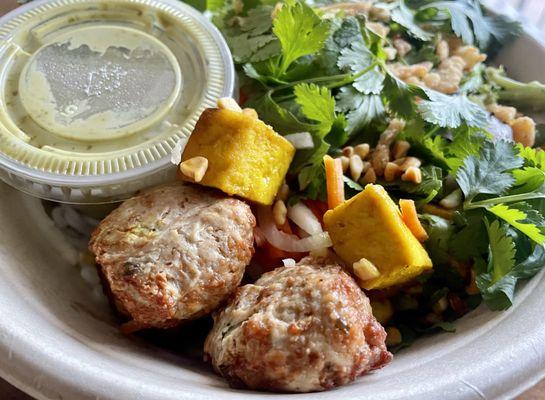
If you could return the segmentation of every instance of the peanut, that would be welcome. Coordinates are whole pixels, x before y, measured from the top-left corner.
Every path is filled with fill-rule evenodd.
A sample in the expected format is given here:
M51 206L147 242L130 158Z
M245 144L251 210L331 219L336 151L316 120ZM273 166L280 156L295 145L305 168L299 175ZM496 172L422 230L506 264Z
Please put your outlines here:
M376 278L380 276L380 272L373 263L366 259L367 258L363 258L353 264L353 269L356 276L363 281L364 281Z
M536 133L534 120L528 117L519 117L512 122L511 126L513 133L513 140L516 142L528 147L532 147L535 143L535 133Z
M217 104L218 108L221 109L226 109L239 112L243 112L241 108L238 104L233 98L225 97L223 98L218 99Z
M252 118L257 119L258 119L258 115L255 109L251 108L244 108L242 111L242 113Z
M397 38L393 40L393 44L398 53L400 57L404 57L406 54L412 50L412 46L406 41L400 38Z
M465 45L467 46L462 46L455 50L454 55L461 57L465 63L465 70L469 71L476 65L486 60L487 56L485 54L481 54L477 48L474 46Z
M347 146L342 149L342 154L347 157L351 157L354 153L354 147L350 146Z
M436 54L438 57L440 61L442 61L449 57L449 47L448 43L444 40L441 40L437 43L436 48Z
M180 164L179 168L183 175L189 178L195 182L200 182L203 178L208 168L208 159L204 157L198 156L184 161Z
M377 178L376 174L373 168L371 166L365 173L362 179L362 180L364 184L372 184L376 182Z
M402 176L401 179L404 181L413 182L411 183L420 184L422 181L422 177L420 168L412 166L408 168Z
M290 189L286 182L284 181L278 191L276 197L277 200L281 200L285 202L286 202L289 196Z
M349 162L350 171L351 177L354 181L358 181L363 171L364 165L362 160L360 156L356 154L355 154L350 157Z
M349 167L350 159L351 158L344 156L342 156L340 157L342 166L343 173L346 173Z
M369 144L365 143L364 144L360 144L354 147L354 153L359 156L360 156L362 160L366 158L368 155L370 151L370 147Z
M278 227L282 226L286 223L287 209L285 203L281 200L277 200L274 205L273 208L273 216L275 223Z
M406 156L407 153L411 146L409 142L402 140L398 140L393 144L392 155L393 159L395 160Z
M384 173L384 177L387 182L390 182L396 179L400 172L400 167L396 164L392 162L388 162L385 168Z

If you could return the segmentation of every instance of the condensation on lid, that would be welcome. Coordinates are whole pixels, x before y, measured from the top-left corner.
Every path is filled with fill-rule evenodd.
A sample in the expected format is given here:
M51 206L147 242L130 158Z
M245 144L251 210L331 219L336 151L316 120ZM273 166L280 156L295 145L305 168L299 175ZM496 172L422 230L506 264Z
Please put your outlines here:
M234 95L234 69L228 48L218 31L197 11L177 0L35 0L0 19L0 166L0 178L29 193L56 200L85 203L102 202L126 197L137 189L163 181L173 174L169 159L174 146L189 135L202 111L215 105L217 98Z
M168 47L152 36L134 29L117 26L92 26L71 30L56 38L55 42L43 46L30 57L24 68L19 81L19 93L23 106L33 120L43 129L66 138L90 142L115 139L133 134L148 128L166 115L177 99L181 89L181 72L176 59Z

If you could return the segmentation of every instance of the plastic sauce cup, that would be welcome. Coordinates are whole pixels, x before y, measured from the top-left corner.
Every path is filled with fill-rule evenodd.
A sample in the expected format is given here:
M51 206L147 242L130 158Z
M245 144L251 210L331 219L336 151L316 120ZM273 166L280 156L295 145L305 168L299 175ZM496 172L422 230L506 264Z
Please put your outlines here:
M175 176L175 166L170 163L171 153L176 144L189 136L199 116L205 108L214 106L218 97L233 96L235 74L230 52L220 33L199 12L177 0L46 0L29 3L0 18L0 179L29 194L56 201L75 203L104 203L124 199L140 189L170 180Z

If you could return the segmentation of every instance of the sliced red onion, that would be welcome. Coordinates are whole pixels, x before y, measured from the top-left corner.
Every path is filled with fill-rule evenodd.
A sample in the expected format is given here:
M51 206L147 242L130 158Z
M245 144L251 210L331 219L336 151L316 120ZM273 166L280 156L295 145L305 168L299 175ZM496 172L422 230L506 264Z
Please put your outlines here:
M302 202L299 202L292 206L289 206L287 212L288 218L294 222L298 226L310 235L317 234L323 232L322 225L316 217L314 213Z
M323 232L301 239L294 235L285 233L279 230L276 226L273 219L272 213L269 207L263 206L259 206L257 212L259 227L269 243L278 249L290 252L307 252L332 246L331 240L327 232Z
M311 134L308 132L302 132L298 133L295 133L284 136L284 138L291 142L293 146L297 149L310 149L314 148L314 143Z

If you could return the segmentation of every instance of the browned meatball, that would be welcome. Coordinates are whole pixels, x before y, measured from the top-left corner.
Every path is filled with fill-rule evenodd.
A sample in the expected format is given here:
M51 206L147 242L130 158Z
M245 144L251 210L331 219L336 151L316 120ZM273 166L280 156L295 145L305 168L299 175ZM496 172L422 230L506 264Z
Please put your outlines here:
M211 312L236 289L253 254L253 231L255 219L248 205L242 201L228 197L219 192L187 184L176 183L152 189L126 201L104 219L93 233L90 243L90 250L94 253L117 305L134 320L124 327L129 331L150 327L165 328L174 326L185 320L197 318Z
M205 343L205 357L211 361L217 372L226 377L232 386L236 386L275 391L308 392L324 390L350 382L367 371L380 368L390 361L392 356L387 350L385 344L386 332L372 315L369 300L351 277L342 271L338 265L313 265L306 259L296 266L279 268L264 275L253 284L240 287L225 309L214 316L215 324Z

